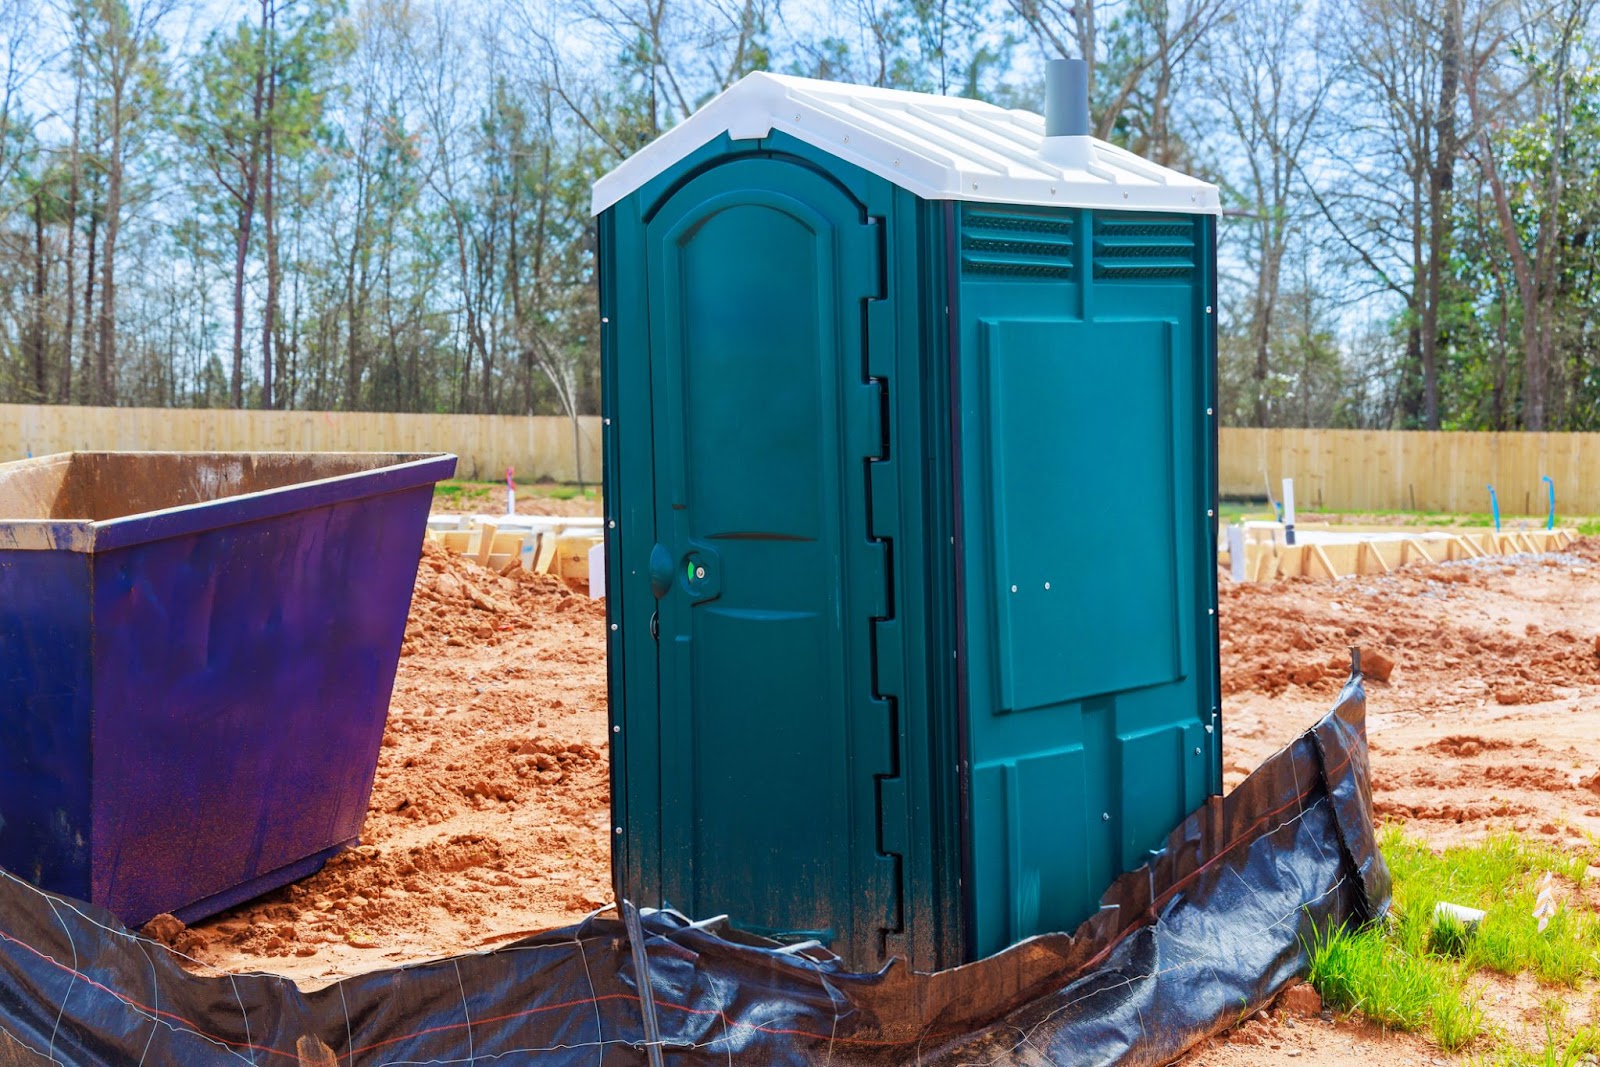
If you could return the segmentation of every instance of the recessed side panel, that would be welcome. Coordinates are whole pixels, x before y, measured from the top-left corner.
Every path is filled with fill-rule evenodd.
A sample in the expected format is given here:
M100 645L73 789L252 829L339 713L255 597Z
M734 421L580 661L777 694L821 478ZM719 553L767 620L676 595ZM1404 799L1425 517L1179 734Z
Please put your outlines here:
M1147 784L1122 797L1119 842L1120 863L1124 870L1136 867L1148 860L1150 852L1193 807L1192 797L1204 795L1207 776L1205 731L1197 719L1130 733L1117 738L1116 754L1122 781Z
M972 775L971 954L987 955L1024 936L1071 928L1092 913L1098 895L1121 871L1139 866L1213 787L1216 752L1212 503L1212 350L1209 311L1210 230L1207 221L1175 216L1061 211L1005 214L971 204L962 208L961 344L957 380L962 475L961 512L968 748ZM1029 876L1039 878L1038 901L1061 902L1056 910L1036 905ZM1020 789L1031 765L1052 768ZM1082 755L1071 765L1055 755L1075 749ZM985 785L1015 779L1018 788Z
M1094 906L1102 886L1096 883L1097 869L1083 860L1093 832L1087 823L1085 751L1081 746L978 768L973 777L973 795L980 819L973 831L978 870L976 903L980 927L1013 943L1040 931L1072 929Z
M1161 322L999 321L981 323L982 352L988 372L995 616L999 625L999 711L1026 711L1096 695L1171 682L1183 673L1178 645L1171 384L1171 325Z

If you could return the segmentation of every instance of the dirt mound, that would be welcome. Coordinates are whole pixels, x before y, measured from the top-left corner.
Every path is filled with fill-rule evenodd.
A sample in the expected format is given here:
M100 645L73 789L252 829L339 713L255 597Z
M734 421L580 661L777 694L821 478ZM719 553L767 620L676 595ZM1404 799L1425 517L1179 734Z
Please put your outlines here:
M1600 668L1593 646L1600 629L1600 583L1594 582L1600 542L1585 538L1567 553L1399 569L1389 576L1252 585L1221 584L1221 613L1225 784L1236 784L1265 756L1319 718L1348 674L1348 645L1363 648L1363 667L1374 667L1380 655L1393 661L1385 683L1381 669L1367 673L1372 786L1379 815L1407 823L1437 844L1469 840L1505 829L1539 833L1546 825L1575 840L1600 828L1595 800L1600 794L1600 729L1595 724Z
M311 984L374 967L475 949L574 920L611 900L604 606L558 579L514 570L500 575L429 543L422 552L402 655L361 846L335 856L320 873L163 940L185 954L229 970L269 969Z
M1510 742L1498 739L1487 739L1477 736L1451 735L1422 747L1422 750L1454 758L1469 758L1477 756L1487 751L1510 748Z
M1295 687L1331 696L1348 676L1348 647L1364 647L1368 683L1448 684L1457 688L1466 679L1478 680L1477 693L1507 707L1546 702L1577 685L1600 684L1599 635L1562 628L1548 630L1538 621L1511 617L1504 602L1507 592L1525 579L1524 570L1545 571L1545 561L1512 565L1492 559L1403 569L1386 576L1353 578L1331 584L1305 579L1265 583L1222 583L1220 594L1222 678L1224 694L1255 692L1275 696ZM1597 554L1593 546L1582 546L1587 555Z
M604 605L571 588L559 577L529 573L518 566L508 567L504 574L486 570L467 558L447 551L433 542L425 542L401 656L412 656L423 650L445 647L498 646L509 632L535 629L538 615L574 611L595 618L604 618Z

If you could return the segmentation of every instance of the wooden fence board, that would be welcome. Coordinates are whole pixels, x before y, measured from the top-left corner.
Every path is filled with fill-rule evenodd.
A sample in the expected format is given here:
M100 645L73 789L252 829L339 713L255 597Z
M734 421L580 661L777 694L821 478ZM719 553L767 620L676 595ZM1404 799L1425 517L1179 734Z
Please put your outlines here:
M1487 483L1495 484L1504 513L1541 515L1545 509L1544 474L1555 479L1561 514L1600 515L1600 434L1550 434L1224 428L1220 431L1219 472L1222 495L1261 497L1269 478L1276 494L1283 476L1294 476L1299 509L1404 510L1488 513ZM571 421L561 417L113 408L39 405L0 405L0 459L75 449L365 451L450 451L459 456L461 477L498 480L509 465L523 478L577 481L575 454L581 457L583 481L598 482L601 466L599 417L582 417L576 451Z
M575 455L581 459L581 481L598 483L601 471L600 418L581 417L576 444L571 420L553 416L504 416L358 412L248 411L201 409L153 409L39 405L0 405L0 460L72 450L277 451L444 451L459 456L458 477L499 480L510 465L523 480L580 481Z
M1491 509L1486 485L1494 484L1504 514L1544 515L1547 497L1542 477L1548 474L1556 483L1558 513L1600 516L1600 433L1496 433L1222 428L1218 462L1222 495L1260 497L1269 478L1275 495L1284 476L1295 478L1297 508L1304 511L1323 509L1388 511L1407 510L1486 514Z

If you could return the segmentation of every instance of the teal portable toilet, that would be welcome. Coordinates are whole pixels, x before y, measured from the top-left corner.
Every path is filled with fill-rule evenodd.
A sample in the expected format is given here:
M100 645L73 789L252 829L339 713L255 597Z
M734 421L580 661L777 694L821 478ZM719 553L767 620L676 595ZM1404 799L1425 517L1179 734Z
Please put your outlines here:
M754 73L595 183L602 327L615 877L618 896L790 941L819 940L861 970L901 955L921 970L950 966L1085 920L1114 876L1143 864L1184 816L1221 790L1215 546L1215 188L1089 137L1081 67L1052 65L1049 118L974 101Z

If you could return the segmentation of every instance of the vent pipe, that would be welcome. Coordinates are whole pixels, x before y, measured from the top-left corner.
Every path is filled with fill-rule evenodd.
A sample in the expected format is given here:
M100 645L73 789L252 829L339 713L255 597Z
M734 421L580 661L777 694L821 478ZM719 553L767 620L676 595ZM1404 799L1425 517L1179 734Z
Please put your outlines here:
M1091 133L1088 95L1088 65L1084 60L1056 59L1047 61L1045 87L1045 133L1047 137L1070 136L1087 136Z
M1045 83L1045 138L1040 150L1041 158L1067 169L1086 169L1090 165L1092 144L1088 95L1088 64L1082 59L1056 59L1047 61Z

